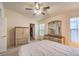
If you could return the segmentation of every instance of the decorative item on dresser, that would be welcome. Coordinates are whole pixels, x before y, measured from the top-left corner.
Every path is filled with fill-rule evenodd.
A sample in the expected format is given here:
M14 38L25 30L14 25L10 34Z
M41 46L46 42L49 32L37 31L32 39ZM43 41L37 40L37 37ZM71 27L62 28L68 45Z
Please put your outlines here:
M15 43L14 41L15 46L24 45L22 44L27 44L28 43L29 35L29 28L27 27L15 27L15 36L14 34L15 38Z
M53 41L60 43L65 44L65 37L60 35L56 35L46 34L44 35L44 39L45 39Z

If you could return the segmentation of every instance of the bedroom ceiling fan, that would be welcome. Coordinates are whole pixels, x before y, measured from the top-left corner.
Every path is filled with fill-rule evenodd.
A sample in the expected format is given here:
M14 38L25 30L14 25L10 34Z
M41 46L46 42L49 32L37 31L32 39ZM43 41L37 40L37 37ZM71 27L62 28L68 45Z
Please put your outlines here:
M25 8L25 10L34 10L34 14L32 15L39 15L40 14L45 15L47 10L50 9L50 6L43 7L41 4L42 3L36 2L35 1L35 5L34 8Z

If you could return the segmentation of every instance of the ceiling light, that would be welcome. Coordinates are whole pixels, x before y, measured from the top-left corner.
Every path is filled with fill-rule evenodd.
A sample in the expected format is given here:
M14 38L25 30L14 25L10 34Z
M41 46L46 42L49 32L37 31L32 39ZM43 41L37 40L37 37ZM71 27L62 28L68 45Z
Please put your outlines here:
M34 14L32 15L39 14L45 15L45 13L46 13L49 8L50 10L50 6L47 6L43 7L41 3L42 2L35 2L35 4L34 8L24 8L27 10L33 10L34 12Z
M34 10L34 13L37 13L37 10Z
M38 15L41 14L41 10L34 10L34 13Z

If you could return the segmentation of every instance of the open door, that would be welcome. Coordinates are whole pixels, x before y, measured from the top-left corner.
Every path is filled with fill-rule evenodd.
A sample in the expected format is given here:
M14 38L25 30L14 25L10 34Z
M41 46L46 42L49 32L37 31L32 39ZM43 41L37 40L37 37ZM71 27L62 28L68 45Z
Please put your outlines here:
M35 40L35 24L30 24L30 40Z
M7 49L7 41L6 38L7 40L6 31L6 22L4 18L3 20L0 16L0 52L6 51Z
M6 37L7 31L7 27L6 23L7 23L5 18L4 20L4 10L3 3L0 3L0 52L6 51L7 49L7 35Z

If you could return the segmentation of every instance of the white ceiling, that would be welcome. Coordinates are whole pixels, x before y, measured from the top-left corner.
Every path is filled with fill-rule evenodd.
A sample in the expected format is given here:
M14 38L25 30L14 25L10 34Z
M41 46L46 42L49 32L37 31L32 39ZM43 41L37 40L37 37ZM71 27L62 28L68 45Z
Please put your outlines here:
M4 4L6 8L8 8L18 12L28 17L40 20L44 19L48 17L52 14L54 14L66 12L71 10L78 9L79 7L79 3L77 2L46 2L40 3L44 6L46 6L46 5L50 6L50 8L47 13L47 15L38 15L34 16L33 13L35 11L31 10L33 11L29 10L31 11L27 10L24 9L27 7L33 8L34 6L34 2L5 2Z

